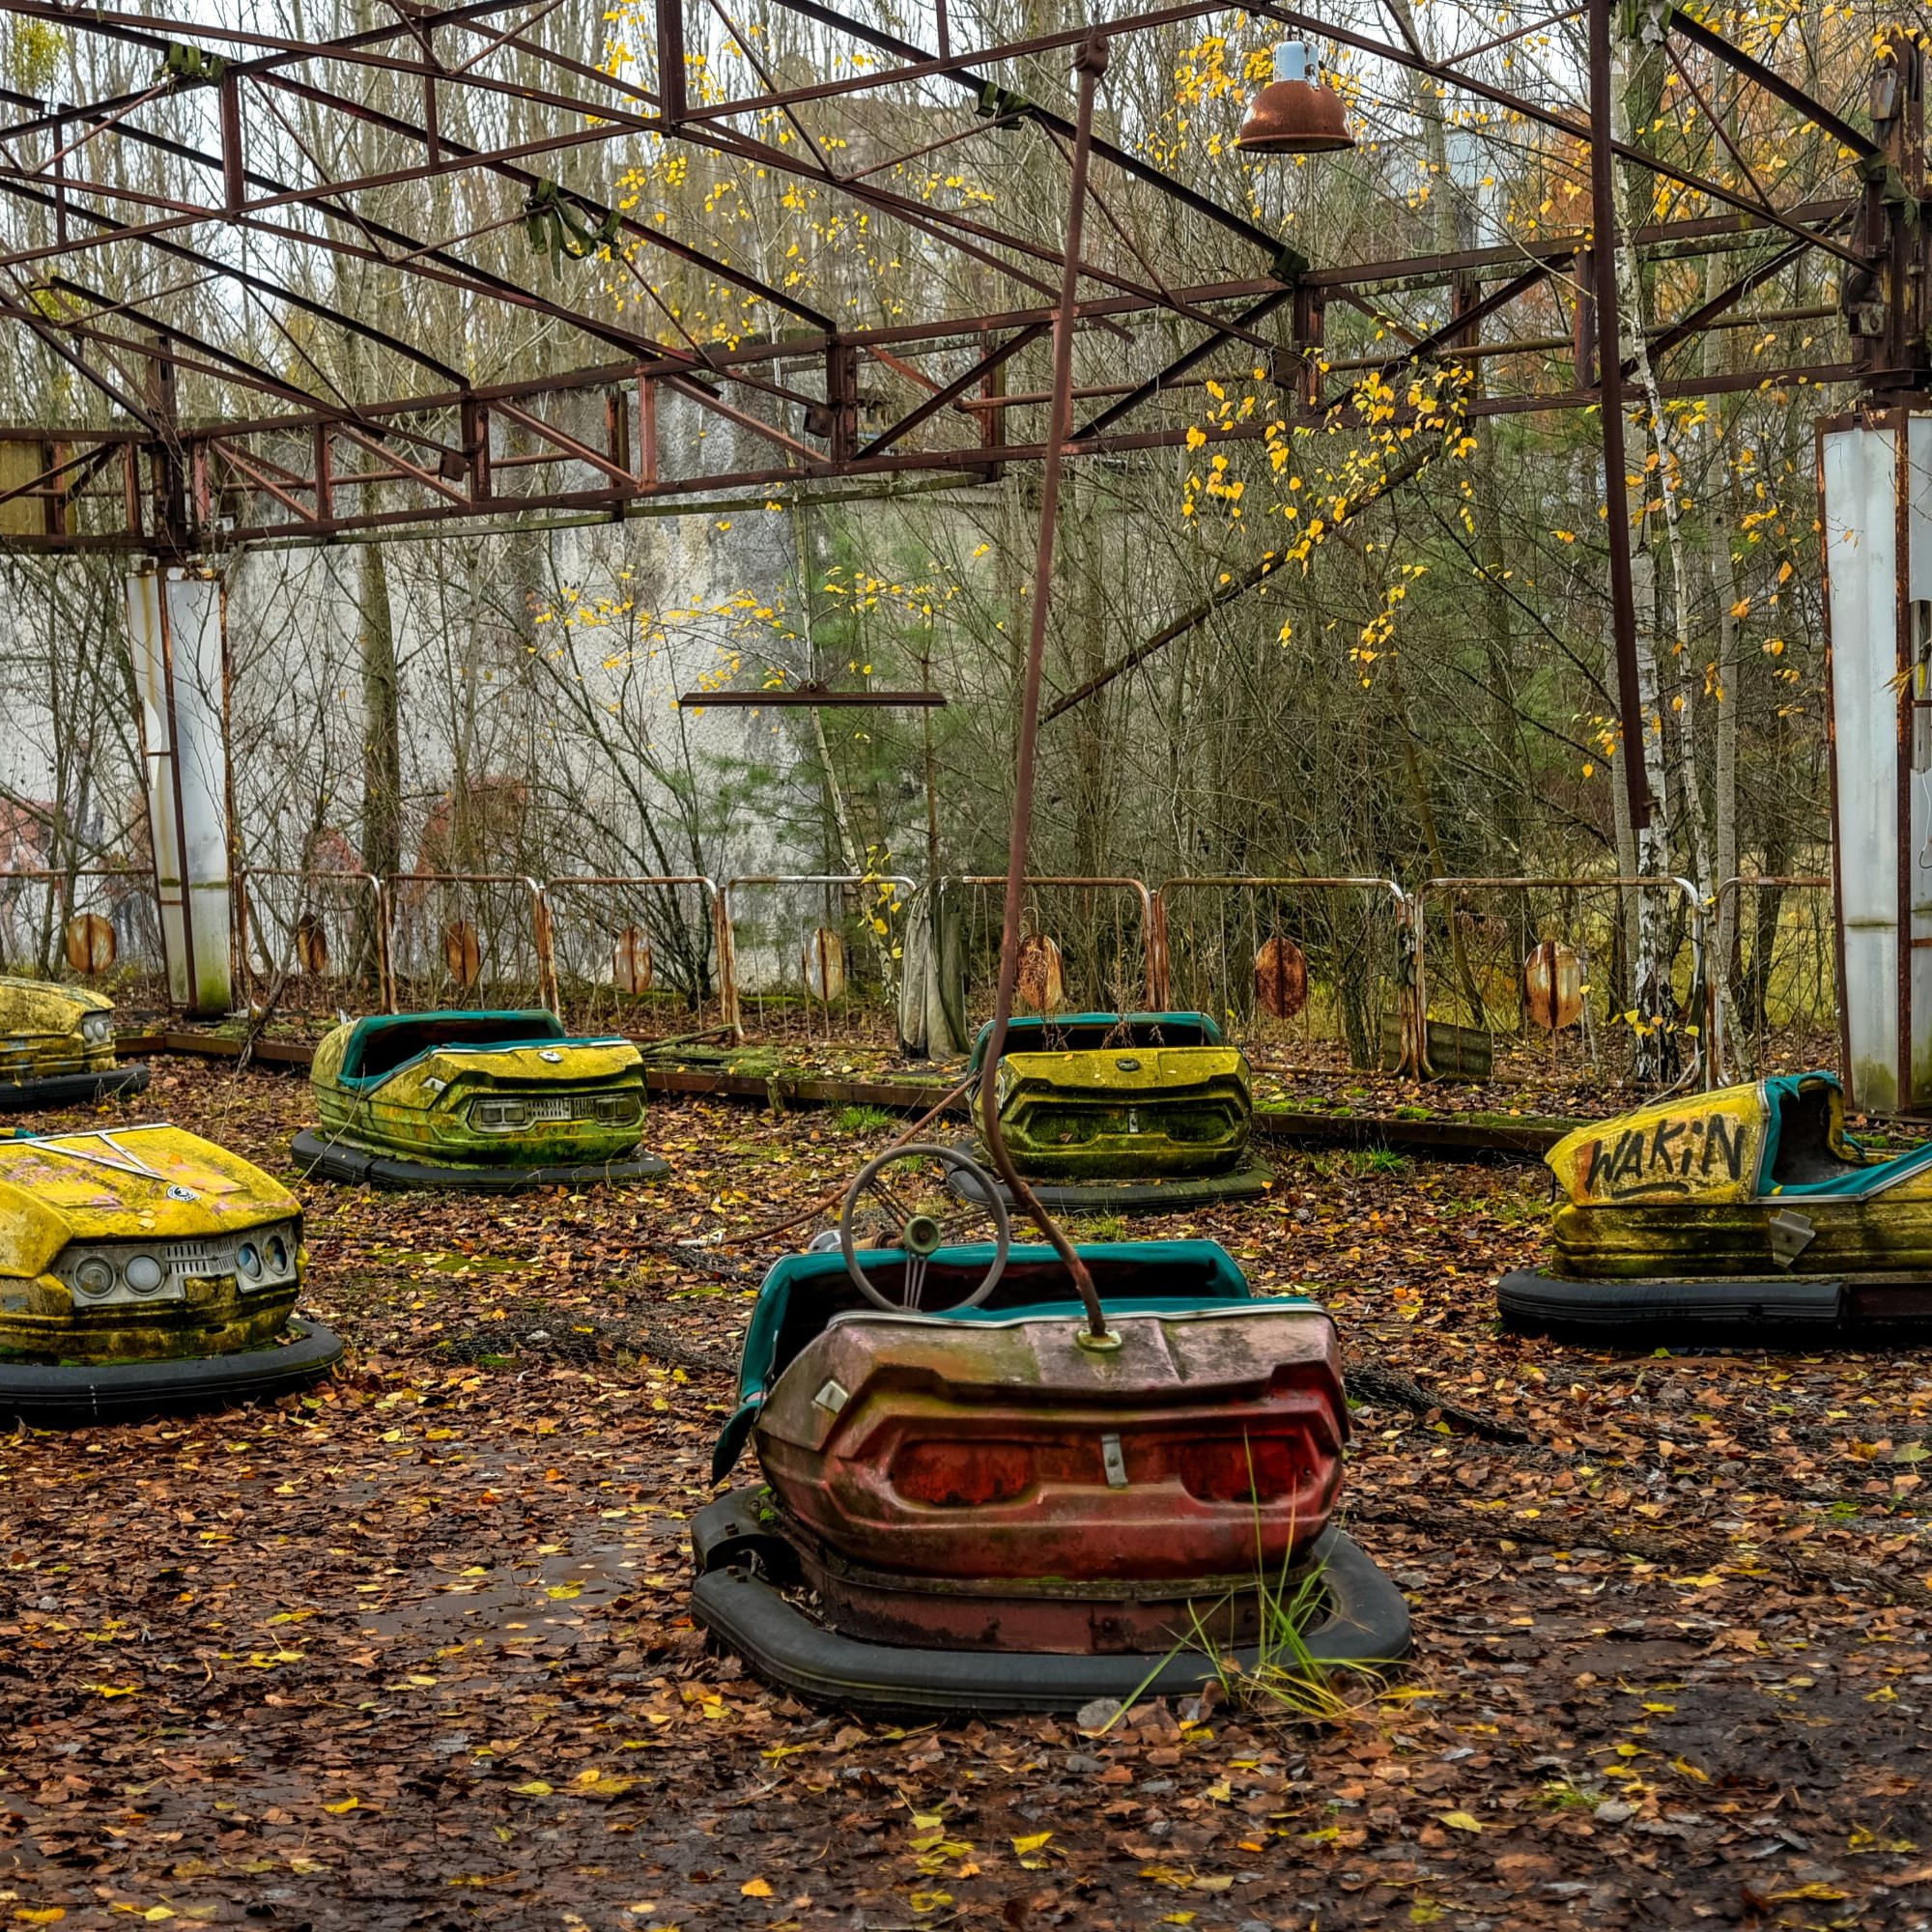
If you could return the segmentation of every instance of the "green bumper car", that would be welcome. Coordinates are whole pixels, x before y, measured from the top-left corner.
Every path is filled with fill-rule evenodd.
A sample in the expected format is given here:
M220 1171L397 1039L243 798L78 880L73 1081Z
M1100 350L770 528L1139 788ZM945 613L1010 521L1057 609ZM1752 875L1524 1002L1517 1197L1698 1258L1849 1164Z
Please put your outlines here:
M639 1150L645 1113L644 1068L637 1048L622 1037L573 1037L553 1012L538 1010L443 1011L364 1017L337 1028L317 1046L310 1072L321 1126L295 1136L294 1152L307 1174L351 1184L491 1192L656 1179L668 1171L666 1162Z

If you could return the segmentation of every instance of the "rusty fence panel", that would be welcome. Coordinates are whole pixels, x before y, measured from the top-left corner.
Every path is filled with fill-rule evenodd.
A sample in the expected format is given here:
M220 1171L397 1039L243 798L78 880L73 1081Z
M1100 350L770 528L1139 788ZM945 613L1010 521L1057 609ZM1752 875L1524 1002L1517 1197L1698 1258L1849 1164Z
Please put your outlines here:
M1719 884L1711 914L1710 1000L1715 1059L1721 1079L1729 1083L1815 1068L1842 1071L1835 916L1830 876L1814 874L1737 875Z
M555 974L544 890L536 880L512 873L413 873L387 876L382 883L393 997L400 1010L555 1008Z
M1160 1009L1166 998L1158 917L1152 894L1141 880L1125 876L1037 875L1025 879L1020 976L1014 1012ZM937 882L946 919L956 935L956 963L963 983L962 1008L971 1033L992 1017L996 994L1006 882L1004 875L952 875Z
M720 896L724 977L730 997L728 1019L738 1037L778 1042L823 1041L880 1050L894 1047L903 913L915 883L903 874L736 875L726 881Z
M236 869L234 897L239 988L251 1007L315 1019L332 1019L338 1014L396 1010L390 968L386 910L381 880L365 871L243 867Z
M1395 880L1377 876L1181 876L1164 881L1155 896L1168 1005L1208 1012L1244 1047L1258 1074L1318 1073L1406 1064L1411 1023L1408 899Z
M1703 905L1690 882L1671 875L1605 877L1445 877L1425 881L1412 897L1418 989L1432 1069L1439 1075L1495 1079L1506 1083L1557 1089L1580 1082L1634 1088L1714 1083ZM1662 977L1647 993L1638 984L1647 923Z
M644 1040L726 1032L736 1024L726 896L715 880L703 874L679 875L567 875L544 882L560 1015L575 1030L589 1033L614 1032Z
M91 986L110 996L126 1017L163 1017L171 1010L155 876L151 867L102 867L0 871L0 972Z

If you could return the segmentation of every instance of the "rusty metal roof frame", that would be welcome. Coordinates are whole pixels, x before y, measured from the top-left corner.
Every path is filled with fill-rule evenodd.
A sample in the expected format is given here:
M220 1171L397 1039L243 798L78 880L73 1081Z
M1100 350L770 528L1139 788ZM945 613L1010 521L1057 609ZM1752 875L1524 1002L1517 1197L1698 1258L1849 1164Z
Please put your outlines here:
M558 0L480 0L446 8L395 4L395 18L330 41L44 0L0 0L0 11L152 53L158 77L143 88L82 105L0 94L19 118L0 129L0 192L47 212L52 240L1 256L0 318L27 329L106 399L114 418L98 426L0 428L0 444L27 445L0 494L1 548L58 552L217 550L242 541L305 542L476 518L491 526L553 517L606 516L734 491L785 492L832 478L987 477L1044 455L1044 442L1009 425L1046 397L1004 392L1006 364L1049 335L1064 256L1055 244L898 194L869 178L838 173L810 143L758 140L735 121L921 81L944 81L984 110L980 131L1031 122L1065 149L1073 126L1047 106L1006 92L990 75L1005 62L1074 52L1089 26L962 51L940 0L935 51L819 0L776 3L887 58L867 71L700 105L684 97L682 0L655 0L666 99L529 38ZM1319 369L1324 307L1402 285L1457 288L1455 320L1405 344L1382 369L1510 348L1477 342L1482 324L1553 279L1579 283L1590 236L1314 270L1265 229L1097 135L1092 154L1226 233L1253 261L1213 283L1182 287L1081 260L1081 325L1111 329L1158 310L1201 334L1154 376L1080 392L1094 408L1072 436L1072 454L1122 453L1180 442L1183 425L1126 426L1231 343L1268 356L1291 416L1336 416L1351 407L1354 371ZM853 329L687 238L542 175L544 157L650 131L834 191L1007 278L1028 305ZM1661 252L1725 248L1783 233L1789 244L1652 336L1655 357L1713 327L1803 251L1823 250L1866 278L1889 241L1883 146L1677 9L1657 0L1657 17L1849 150L1861 185L1841 197L1788 209L1606 138L1606 120L1557 111L1469 73L1465 63L1511 35L1438 61L1275 4L1249 9L1300 34L1422 72L1604 154L1614 154L1730 212L1641 230L1636 245ZM665 341L597 304L493 273L461 251L490 228L436 241L361 212L363 192L474 171L504 179L579 238L659 248L791 318L784 337L724 348ZM279 249L321 248L576 330L601 356L566 372L496 384L472 383L394 318L354 314L197 244L195 230L218 222ZM277 313L285 304L416 366L431 380L410 395L346 396L311 359L315 385L183 329L157 301L116 301L85 275L90 253L128 242L180 266L186 286L218 277L301 352ZM418 152L408 166L291 184L250 164L249 116L280 117L289 100L367 124ZM658 403L668 393L764 443L768 460L673 474L658 448ZM438 110L453 87L508 99L567 125L491 149L450 139ZM1848 359L1664 381L1666 397L1785 384L1869 382L1883 356L1862 337ZM1571 387L1484 393L1468 401L1470 415L1599 406L1617 385L1595 380L1580 303ZM371 68L421 87L415 119L323 88L309 71L323 61ZM183 89L211 93L221 141L207 149L142 126L145 105ZM116 185L90 157L107 138L155 150L181 170L165 197ZM220 381L236 406L217 421L181 420L170 399L182 375ZM1218 0L1189 0L1098 23L1114 39L1227 11ZM922 392L888 420L864 425L860 405L872 373ZM500 47L527 56L550 79L541 87L504 81L480 66ZM1290 306L1292 352L1259 327ZM586 390L604 401L601 432L582 429ZM918 363L939 353L952 358L937 376ZM58 304L22 288L28 270ZM1586 12L1573 6L1517 34Z

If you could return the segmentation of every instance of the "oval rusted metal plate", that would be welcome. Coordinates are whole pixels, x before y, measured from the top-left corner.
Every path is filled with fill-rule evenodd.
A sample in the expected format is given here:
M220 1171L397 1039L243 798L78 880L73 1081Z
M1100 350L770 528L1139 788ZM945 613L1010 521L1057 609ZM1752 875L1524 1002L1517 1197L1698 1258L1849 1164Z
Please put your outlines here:
M615 934L613 949L613 980L618 989L633 995L642 995L652 989L654 969L652 952L647 936L639 927L632 923Z
M480 974L480 948L475 928L469 921L459 919L447 923L442 929L442 946L444 962L451 977L465 987L474 985Z
M1042 934L1023 936L1019 948L1014 1008L1046 1015L1060 1009L1065 1000L1064 966L1061 951L1052 937Z
M103 974L113 967L117 954L117 940L111 923L100 914L89 912L76 915L69 920L64 929L64 943L67 961L73 971L90 976Z
M327 933L323 920L311 911L300 916L294 929L294 951L300 973L311 976L324 976L329 971L330 955Z
M1308 995L1306 958L1296 943L1281 934L1267 938L1254 957L1255 997L1259 1010L1277 1019L1292 1019L1303 1009Z
M1525 1016L1546 1031L1552 1032L1577 1025L1582 1010L1582 985L1579 959L1572 948L1558 940L1544 940L1526 957L1523 968L1523 996Z
M803 947L802 961L805 983L810 997L828 1004L843 996L847 983L846 953L842 937L834 929L821 925L808 933Z

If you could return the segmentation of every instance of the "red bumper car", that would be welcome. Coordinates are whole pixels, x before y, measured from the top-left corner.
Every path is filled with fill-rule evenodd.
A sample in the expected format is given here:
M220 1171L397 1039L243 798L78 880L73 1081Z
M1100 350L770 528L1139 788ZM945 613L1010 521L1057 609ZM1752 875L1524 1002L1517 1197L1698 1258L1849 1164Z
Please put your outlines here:
M911 1215L898 1247L788 1256L768 1273L743 1347L738 1406L717 1444L713 1480L724 1481L751 1442L765 1482L725 1495L694 1520L696 1617L768 1680L811 1700L880 1710L950 1713L1075 1709L1094 1698L1183 1693L1215 1677L1224 1655L1253 1668L1267 1599L1315 1605L1301 1644L1322 1665L1395 1660L1408 1648L1406 1605L1355 1544L1332 1525L1348 1426L1334 1324L1315 1302L1257 1295L1226 1251L1208 1241L1097 1244L1081 1248L1105 1311L1110 1346L1094 1347L1065 1264L1051 1248L990 1243L945 1245L933 1221Z

